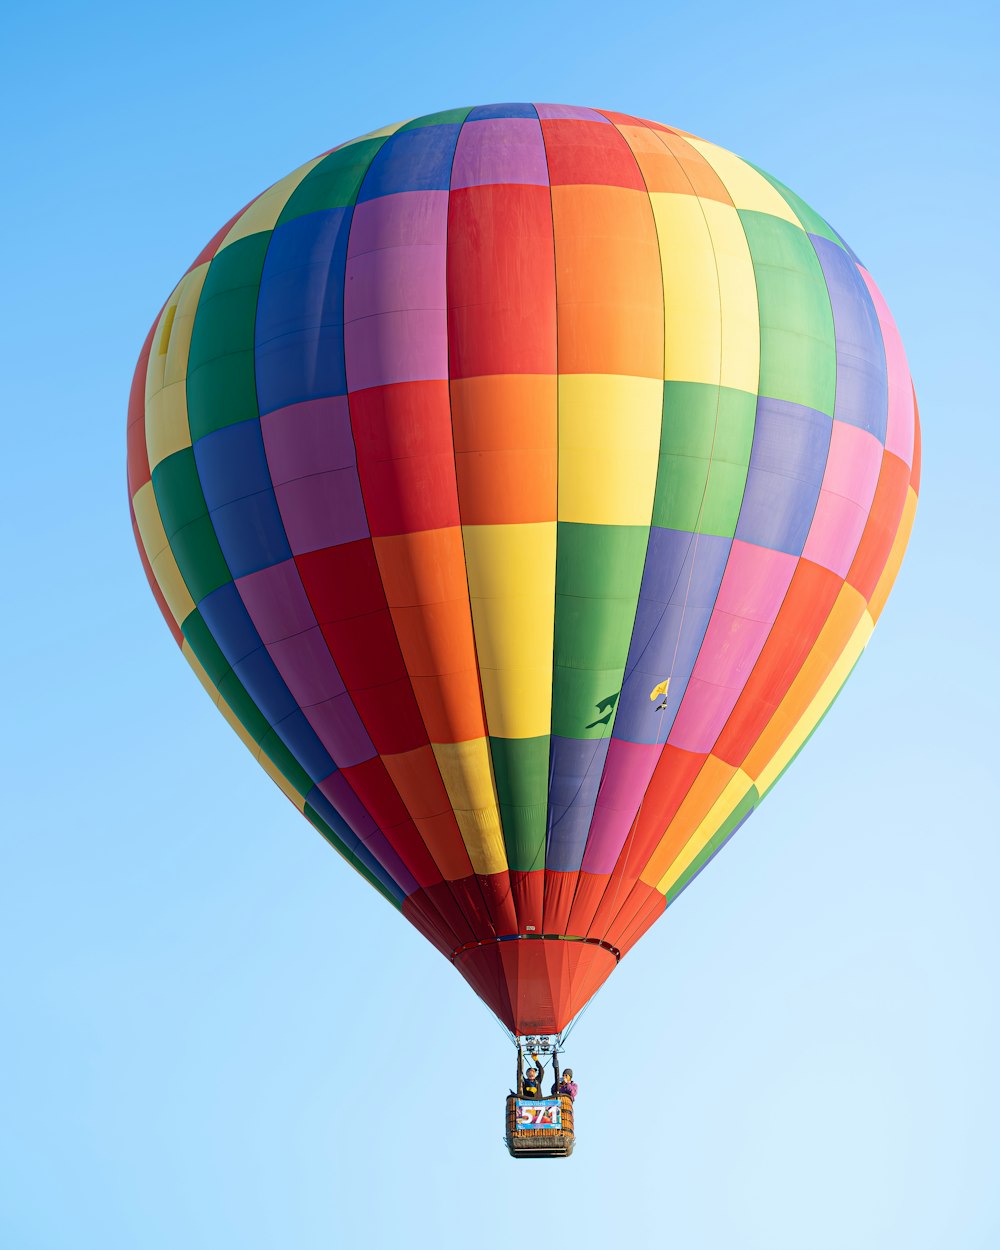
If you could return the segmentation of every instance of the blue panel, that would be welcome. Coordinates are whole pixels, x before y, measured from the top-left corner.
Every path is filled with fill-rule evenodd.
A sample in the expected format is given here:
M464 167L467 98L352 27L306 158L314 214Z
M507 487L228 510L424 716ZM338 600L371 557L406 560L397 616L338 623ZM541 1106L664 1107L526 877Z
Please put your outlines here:
M454 152L461 126L456 124L426 126L392 135L378 151L367 172L358 195L358 203L385 195L410 191L449 190Z
M731 547L731 538L652 527L627 665L612 737L638 743L665 743L708 626ZM649 698L650 691L667 677L672 680L666 710L658 713Z
M887 424L888 396L886 361L880 326L871 296L856 266L841 249L822 237L811 235L827 284L834 318L837 353L837 377L834 415L837 419L869 431L884 444Z
M279 736L311 778L315 781L323 780L336 771L336 765L302 712L296 707L295 711L280 721L274 723L274 727Z
M261 431L259 419L254 418L215 431L196 441L193 448L197 468L207 506L210 511L241 498L271 488L271 481Z
M200 612L210 632L230 665L234 666L253 652L263 650L263 643L246 609L235 585L230 581L202 599L198 606Z
M336 208L308 214L283 224L274 231L262 271L255 327L255 352L259 409L262 414L301 400L347 393L343 341L343 293L348 239L353 212L352 208Z
M549 774L549 802L547 824L546 868L558 871L578 871L581 864L610 742L610 738L582 740L553 735L551 739Z
M274 726L297 710L297 705L266 650L262 648L253 652L233 666L237 676L268 722ZM326 773L333 771L332 762Z
M210 515L219 544L235 580L291 558L291 552L273 491L269 489L214 510Z
M537 120L537 113L533 105L522 103L505 103L477 107L471 110L466 120L468 122L491 119L527 118L533 120Z
M735 535L737 539L797 556L801 555L812 521L824 474L832 430L832 419L819 411L785 401L759 397L750 462L743 502Z

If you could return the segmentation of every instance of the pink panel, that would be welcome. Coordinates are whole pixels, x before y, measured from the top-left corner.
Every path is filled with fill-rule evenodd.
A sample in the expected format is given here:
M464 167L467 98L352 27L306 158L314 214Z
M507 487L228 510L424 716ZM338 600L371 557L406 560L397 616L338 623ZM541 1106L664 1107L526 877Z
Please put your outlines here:
M635 817L663 748L663 744L633 743L613 738L610 745L582 864L583 871L599 874L610 873L614 867Z
M448 191L408 191L363 202L356 207L352 218L348 252L348 258L376 250L418 244L444 246L447 238L447 219Z
M526 118L488 119L468 123L460 131L452 174L452 189L491 184L515 184L548 185L548 173L541 128L538 120Z
M885 449L901 458L907 466L912 466L915 418L912 384L900 335L888 306L870 274L861 266L858 267L871 295L879 321L885 348L888 379L888 418Z
M540 119L568 119L610 123L607 118L590 108L555 104L535 104L536 111Z
M845 578L860 541L877 485L882 456L882 445L870 432L841 421L834 421L830 448L820 497L803 553L805 557Z
M714 685L696 678L692 677L686 690L683 703L670 733L668 741L672 746L704 754L710 752L739 697L740 690Z
M429 245L419 244L385 247L348 258L346 269L346 319L348 323L381 313L411 309L444 309L446 300L445 277L446 250L444 244Z
M350 323L345 326L345 344L348 385L351 391L408 381L443 380L448 378L448 361L446 312L443 306L435 309L394 312Z
M797 557L784 552L762 547L737 539L733 543L715 605L715 612L772 623L786 592L797 563ZM701 675L696 664L695 675Z

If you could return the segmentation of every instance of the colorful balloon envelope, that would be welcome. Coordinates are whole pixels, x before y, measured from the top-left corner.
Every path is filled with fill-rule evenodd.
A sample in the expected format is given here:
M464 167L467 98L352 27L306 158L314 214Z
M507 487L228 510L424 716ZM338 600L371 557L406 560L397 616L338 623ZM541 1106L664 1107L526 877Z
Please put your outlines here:
M146 339L135 376L128 423L128 488L141 558L167 624L213 701L274 781L346 860L444 954L513 1033L563 1032L624 955L751 814L820 721L863 650L896 576L914 517L919 473L918 415L899 333L871 275L837 233L792 191L730 152L674 128L619 113L558 105L505 104L442 112L376 131L313 159L266 191L216 233L169 297Z

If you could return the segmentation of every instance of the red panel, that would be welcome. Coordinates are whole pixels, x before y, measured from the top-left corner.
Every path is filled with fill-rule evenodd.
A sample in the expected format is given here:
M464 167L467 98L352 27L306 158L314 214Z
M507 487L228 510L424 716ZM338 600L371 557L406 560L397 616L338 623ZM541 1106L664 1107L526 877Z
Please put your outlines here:
M497 934L480 885L480 878L471 875L459 879L453 880L448 883L464 914L468 917L473 930L473 936L477 941L494 937Z
M543 119L541 123L546 151L551 186L596 184L617 186L645 191L645 185L633 155L624 139L614 126L606 123L558 119L549 120Z
M431 854L412 820L381 759L377 756L361 763L344 768L341 772L368 813L420 885L426 887L441 880L441 874ZM336 793L330 792L331 801L336 801ZM322 781L319 788L326 793Z
M492 943L481 947L476 947L459 957L455 962L455 966L490 1009L509 1029L514 1030L514 1013L512 1008L506 979L503 973L498 945Z
M578 872L569 872L546 870L545 875L544 898L543 932L553 934L561 934L566 932L574 894L579 876Z
M443 921L421 891L417 891L403 900L401 911L404 916L438 951L450 959L456 944L453 932Z
M556 323L555 272L550 192L547 187L516 185L493 185L452 190L449 199L448 246L448 305L450 370L452 378L510 373L529 374L554 374L556 370Z
M611 879L611 874L598 874L581 871L566 929L567 933L577 936L588 936L595 913Z
M476 876L495 930L498 935L509 935L518 933L518 925L512 892L510 874L506 871L493 874Z
M765 644L740 697L712 753L737 768L742 763L772 717L813 647L843 585L843 580L835 573L808 560L800 559L785 597Z
M151 477L145 433L145 385L152 340L156 325L155 320L144 341L131 383L127 414L127 472L128 492L130 501L137 492Z
M480 936L473 924L468 912L464 907L464 898L459 890L457 898L450 882L439 882L425 888L421 893L425 896L429 905L442 916L455 935L457 940L448 953L449 959L457 947L471 941L479 940Z
M402 382L355 392L349 396L352 428L357 451L358 469L370 531L374 537L459 525L459 518L448 380Z
M523 933L529 931L543 933L543 901L545 874L543 869L529 872L509 872L511 886L517 920L517 931Z
M868 520L856 555L846 580L860 592L866 601L870 599L888 559L898 528L906 498L911 468L898 457L887 451L883 455L882 466Z
M364 539L295 556L295 563L319 624L370 613L387 607L381 576L371 540Z
M624 845L621 858L628 857L628 872L630 881L638 879L700 772L709 755L688 751L669 744L664 747L644 798L632 832Z

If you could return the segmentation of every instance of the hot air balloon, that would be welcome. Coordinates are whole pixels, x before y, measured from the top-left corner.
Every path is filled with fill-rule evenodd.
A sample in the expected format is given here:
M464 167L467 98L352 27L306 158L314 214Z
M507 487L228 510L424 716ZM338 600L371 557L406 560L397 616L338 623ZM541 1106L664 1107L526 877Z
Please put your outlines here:
M791 190L732 153L677 129L616 112L558 105L503 104L441 112L375 131L307 162L236 214L199 254L155 318L137 366L128 419L128 489L141 559L168 627L211 698L272 779L333 847L453 964L514 1037L560 1037L626 953L753 812L816 727L863 651L898 571L914 517L919 475L918 414L900 337L872 276L839 235Z

